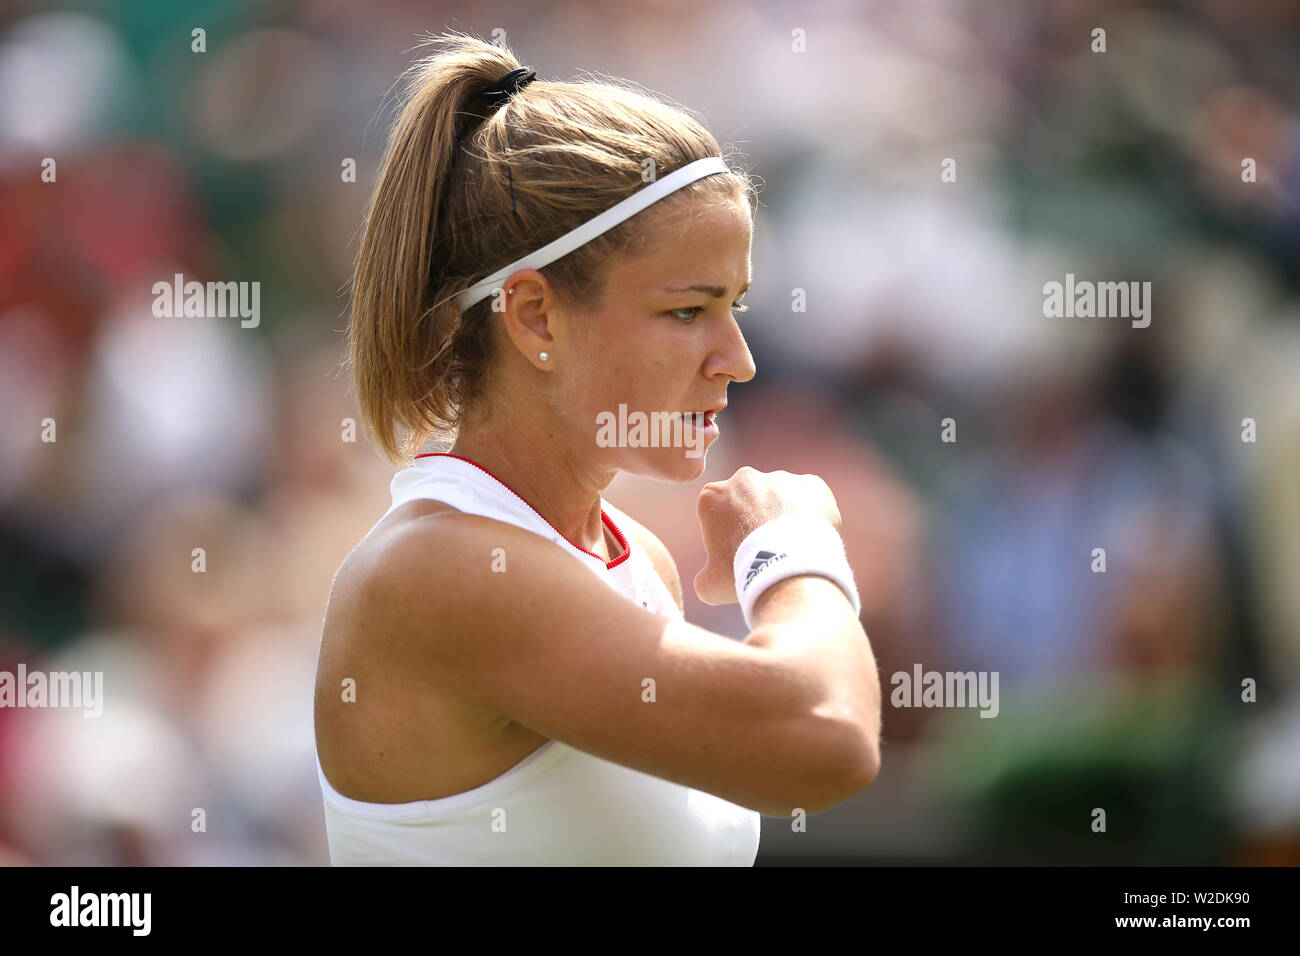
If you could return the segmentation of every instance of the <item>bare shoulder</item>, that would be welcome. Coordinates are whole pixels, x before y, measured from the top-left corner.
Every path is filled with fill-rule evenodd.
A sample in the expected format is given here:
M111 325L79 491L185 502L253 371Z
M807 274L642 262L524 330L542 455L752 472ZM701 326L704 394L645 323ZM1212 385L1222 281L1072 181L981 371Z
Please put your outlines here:
M668 549L655 535L625 512L617 508L607 500L603 500L604 509L619 528L625 532L631 541L645 549L647 554L660 577L664 582L679 608L684 613L683 594L678 569Z
M416 514L380 530L349 568L347 640L334 641L326 633L317 688L317 722L326 739L355 730L360 720L337 705L339 681L348 677L380 691L368 697L376 717L370 724L403 736L436 720L436 729L407 747L426 756L436 747L472 757L513 724L532 733L516 750L541 738L558 740L582 752L767 813L785 814L793 806L825 808L862 788L866 767L860 719L833 702L819 673L791 655L724 638L677 617L655 613L620 595L558 544L527 529L478 515L450 511ZM608 511L633 545L644 547L656 567L673 568L666 548L636 522ZM645 674L672 688L673 707L646 708L642 693ZM413 764L401 795L426 785L427 777ZM328 775L341 764L324 753L321 766ZM364 744L376 744L373 729Z

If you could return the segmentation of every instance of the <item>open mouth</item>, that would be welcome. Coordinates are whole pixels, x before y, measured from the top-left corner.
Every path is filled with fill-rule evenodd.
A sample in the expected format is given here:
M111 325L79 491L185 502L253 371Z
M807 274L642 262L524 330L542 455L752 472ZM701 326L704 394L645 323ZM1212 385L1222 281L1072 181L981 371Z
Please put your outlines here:
M699 427L708 427L712 425L716 413L712 412L681 412L684 422Z

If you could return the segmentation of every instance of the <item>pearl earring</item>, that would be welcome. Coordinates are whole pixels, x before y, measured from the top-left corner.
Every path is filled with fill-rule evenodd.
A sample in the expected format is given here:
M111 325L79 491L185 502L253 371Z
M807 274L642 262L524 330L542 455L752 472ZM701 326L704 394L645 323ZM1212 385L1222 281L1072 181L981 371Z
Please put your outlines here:
M539 353L539 359L544 362L548 360L548 353L544 351Z

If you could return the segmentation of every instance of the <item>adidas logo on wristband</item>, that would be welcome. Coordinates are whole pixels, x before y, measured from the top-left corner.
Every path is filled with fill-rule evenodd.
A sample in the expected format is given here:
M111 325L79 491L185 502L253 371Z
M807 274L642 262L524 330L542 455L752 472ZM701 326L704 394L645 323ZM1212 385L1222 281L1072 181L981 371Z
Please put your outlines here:
M779 554L761 549L756 555L746 576L745 583L745 590L749 587L755 577L769 565L789 556L785 551Z
M828 578L845 593L857 614L861 614L861 605L840 534L830 521L818 516L786 514L770 520L749 533L736 550L732 563L736 592L747 626L753 629L753 610L762 593L774 584L787 578L810 574Z

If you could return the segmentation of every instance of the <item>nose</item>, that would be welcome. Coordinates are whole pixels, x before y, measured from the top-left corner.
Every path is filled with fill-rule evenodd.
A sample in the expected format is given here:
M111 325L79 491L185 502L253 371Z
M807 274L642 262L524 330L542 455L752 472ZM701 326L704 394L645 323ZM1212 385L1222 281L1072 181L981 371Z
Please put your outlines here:
M705 372L709 377L724 375L737 382L747 382L755 376L756 368L752 355L736 320L733 314L728 322L722 323L722 339L715 343L713 351L706 362Z

